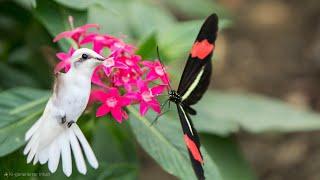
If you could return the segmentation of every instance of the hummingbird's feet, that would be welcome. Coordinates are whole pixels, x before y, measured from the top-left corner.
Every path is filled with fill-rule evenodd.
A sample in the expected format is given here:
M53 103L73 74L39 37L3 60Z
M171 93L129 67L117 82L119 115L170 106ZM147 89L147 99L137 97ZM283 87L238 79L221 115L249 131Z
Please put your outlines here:
M61 119L61 124L64 124L66 121L66 115L64 115Z
M73 123L76 123L73 121L69 121L67 124L68 128L70 128L71 127Z

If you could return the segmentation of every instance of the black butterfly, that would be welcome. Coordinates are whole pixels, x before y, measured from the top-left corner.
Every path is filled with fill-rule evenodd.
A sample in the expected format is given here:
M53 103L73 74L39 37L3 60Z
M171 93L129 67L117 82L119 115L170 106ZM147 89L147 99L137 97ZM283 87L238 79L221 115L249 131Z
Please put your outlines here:
M209 85L211 76L212 68L211 59L213 52L215 48L215 41L217 36L218 26L218 18L216 14L212 14L207 18L202 26L200 31L193 45L188 59L179 84L178 91L172 90L170 86L169 94L169 98L168 100L175 103L177 107L184 135L184 139L189 153L193 168L199 180L205 179L203 168L203 160L202 155L200 151L200 142L198 134L194 127L189 114L196 115L196 111L189 106L196 104L201 98L207 89Z

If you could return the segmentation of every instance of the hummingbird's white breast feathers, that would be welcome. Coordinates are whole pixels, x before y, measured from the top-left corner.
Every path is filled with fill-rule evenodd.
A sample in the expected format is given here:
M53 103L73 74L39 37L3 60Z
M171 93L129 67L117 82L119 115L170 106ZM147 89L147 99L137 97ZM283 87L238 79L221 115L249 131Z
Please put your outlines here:
M78 171L83 174L86 174L87 170L85 160L86 159L93 168L98 168L98 162L88 142L80 129L76 123L78 119L86 108L89 98L91 87L91 77L95 68L103 62L104 58L90 49L83 48L75 51L71 58L71 69L66 73L58 73L53 88L53 94L50 98L41 117L32 126L25 134L25 138L28 142L24 150L24 154L27 155L27 163L30 163L33 159L33 165L40 161L40 164L44 164L48 162L48 167L51 172L55 172L58 166L61 157L63 172L68 176L70 176L72 172L72 153L74 157Z

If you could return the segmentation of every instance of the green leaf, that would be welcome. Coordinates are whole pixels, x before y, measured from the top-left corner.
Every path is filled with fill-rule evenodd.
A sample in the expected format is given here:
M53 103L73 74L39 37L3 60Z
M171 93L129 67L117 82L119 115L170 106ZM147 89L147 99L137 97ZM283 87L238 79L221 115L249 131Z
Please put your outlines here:
M314 112L301 110L302 109L295 108L279 100L251 94L243 94L225 93L217 91L208 91L201 100L195 107L198 113L193 119L198 130L204 132L225 135L238 131L241 129L252 133L273 132L285 132L308 131L320 129L320 115Z
M21 146L25 143L24 138L24 134L31 125L41 114L44 106L49 96L47 91L38 90L29 88L15 88L0 93L0 115L1 119L0 124L0 157L5 155L15 150Z
M34 166L26 163L26 158L23 154L22 150L18 150L20 151L16 151L6 156L2 157L0 157L0 171L1 175L3 178L1 179L14 179L19 177L24 179L31 179L30 174L36 171L37 166ZM27 178L27 174L29 174L29 177Z
M127 9L128 11L128 3L124 3L120 1L108 1L108 5L113 8L107 8L104 6L96 4L92 4L88 9L88 23L96 23L100 25L100 32L105 33L111 34L112 35L119 36L123 34L128 35L131 39L131 33L129 25L127 21L128 14Z
M99 179L114 179L133 180L138 179L138 162L137 153L135 148L134 139L132 138L132 134L126 122L119 124L114 120L110 118L104 118L99 120L93 141L93 148L96 154L99 161L99 165L101 169L99 175L97 176L97 172L93 174Z
M129 10L129 15L127 18L129 24L131 28L131 32L133 33L134 37L141 38L141 37L145 37L154 31L164 29L171 26L176 22L175 19L172 14L165 9L165 8L144 2L136 1L135 2L131 1L130 2L129 7L128 12Z
M151 121L156 117L156 113L150 113L144 117L140 116L139 112L133 107L129 107L128 109L130 113L130 119L129 121L132 129L137 139L140 144L149 155L154 158L165 171L178 177L181 179L195 179L194 171L192 169L187 150L183 141L183 135L181 132L181 128L178 120L167 119L160 119L157 125L151 126ZM205 176L209 179L213 179L217 180L222 179L214 161L211 159L204 148L201 149L205 162L204 166L205 172Z
M68 21L68 16L73 16L74 18L75 27L84 25L86 23L87 19L87 12L85 11L78 11L65 8L51 1L37 1L37 6L33 11L34 16L42 23L53 37L60 33L64 31L70 30L71 27L69 26ZM65 51L69 50L70 44L71 43L64 39L58 42L61 48Z
M201 134L201 143L203 144L211 158L213 159L217 166L224 180L252 180L256 179L256 178L249 165L243 157L243 156L236 144L236 143L231 137L224 138L213 135L205 134Z
M103 118L98 120L99 121L95 130L94 136L93 147L95 150L98 159L103 159L100 164L105 166L109 166L111 162L114 163L128 163L137 164L138 160L136 156L136 153L134 141L132 138L132 133L129 128L127 121L121 124L117 123L114 119L108 118Z
M0 86L3 88L11 88L17 86L31 86L35 87L39 86L35 80L29 75L22 71L12 67L4 63L0 62L0 75L1 73Z
M186 1L176 0L162 0L164 3L168 5L173 9L183 15L189 17L200 17L204 18L213 13L217 13L218 14L224 16L228 15L228 12L221 6L217 3L211 0L190 0Z
M35 8L37 5L36 0L13 0L18 4L19 4L23 7L27 9Z
M101 25L101 32L106 32L106 33L118 36L123 35L127 35L130 40L134 39L134 40L145 37L154 31L154 30L173 25L174 20L173 16L165 9L160 7L157 7L149 3L143 3L139 1L119 1L111 0L109 1L99 1L99 3L90 5L88 8L88 22L93 23L97 23Z
M86 9L91 5L95 3L96 3L97 0L89 0L91 1L85 0L66 0L68 1L62 0L53 0L58 3L59 3L59 4L67 7L70 8L78 10L82 10Z
M140 55L142 58L143 59L152 59L157 56L156 50L157 46L157 41L155 33L153 33L149 35L149 36L142 40L138 46L138 51L137 49L136 54Z

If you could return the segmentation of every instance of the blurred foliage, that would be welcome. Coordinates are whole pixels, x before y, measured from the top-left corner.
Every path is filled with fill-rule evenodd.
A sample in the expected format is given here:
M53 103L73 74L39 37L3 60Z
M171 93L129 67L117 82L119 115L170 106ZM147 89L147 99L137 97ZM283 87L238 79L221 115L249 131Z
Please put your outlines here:
M22 0L8 1L0 1L0 71L1 75L0 82L0 146L0 173L9 172L48 172L47 166L27 165L21 151L24 142L23 137L26 130L39 116L49 95L52 82L52 69L56 60L54 55L57 50L66 50L69 42L63 41L57 45L52 43L52 37L65 30L70 28L66 20L69 15L74 16L76 26L88 23L99 23L103 32L119 36L126 35L126 41L138 45L137 53L145 59L153 59L157 57L155 48L159 46L162 59L168 65L183 63L202 22L205 17L213 12L217 12L221 20L220 25L221 30L231 25L228 13L215 2L207 0L191 0L187 1L173 0L154 1L150 0L106 0L70 0L66 1L60 0L48 1ZM256 177L240 153L234 139L229 135L242 129L254 133L259 133L272 131L283 132L303 131L319 129L320 124L317 120L320 116L316 113L297 110L283 103L273 99L247 94L232 94L215 91L208 91L205 96L196 107L198 115L193 117L195 126L201 133L205 163L205 172L208 179L221 179L225 180L240 179L252 180ZM183 141L176 111L173 107L171 112L161 117L157 123L151 127L150 123L156 115L151 113L144 117L139 116L135 107L129 107L130 120L121 124L116 123L107 117L98 119L88 110L81 118L80 125L93 146L100 164L98 170L89 169L87 176L80 175L75 168L72 178L77 179L137 179L141 173L135 140L165 171L182 179L195 179ZM59 167L55 175L32 177L32 179L66 179ZM176 73L172 73L172 79L179 79ZM178 19L185 19L181 23Z
M19 147L24 144L24 134L31 125L41 114L45 104L48 98L48 93L45 91L41 91L33 89L20 88L18 89L12 89L1 93L0 96L1 102L0 100L1 108L0 113L1 117L0 126L0 140L1 144L0 149L0 156L3 156L11 152Z
M202 134L200 138L212 160L216 163L223 180L224 179L227 180L251 180L256 179L249 166L242 156L234 140L230 137L220 137L210 134Z

